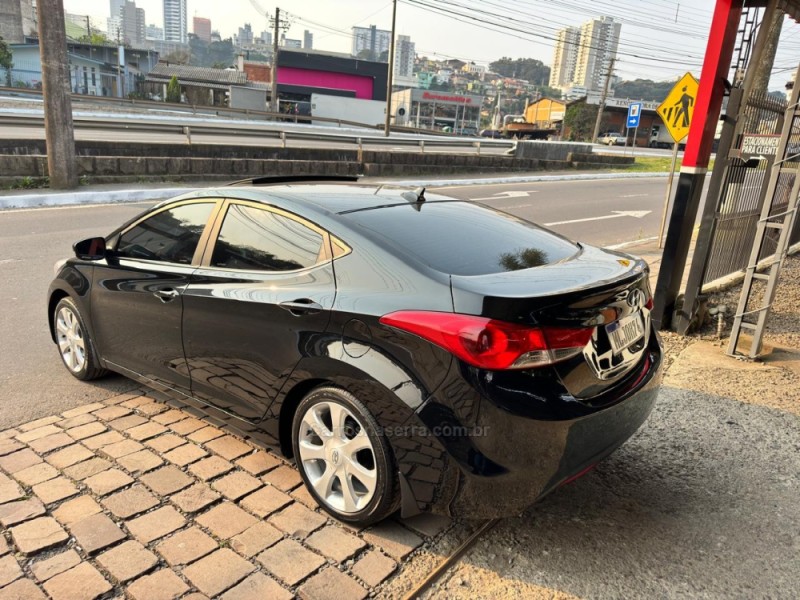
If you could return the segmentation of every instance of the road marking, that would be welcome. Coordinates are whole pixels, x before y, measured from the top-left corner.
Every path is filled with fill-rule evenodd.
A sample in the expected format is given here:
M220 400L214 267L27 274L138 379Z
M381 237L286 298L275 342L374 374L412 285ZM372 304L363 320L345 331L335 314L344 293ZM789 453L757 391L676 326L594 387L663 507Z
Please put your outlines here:
M611 219L622 217L632 217L640 219L653 211L611 211L615 214L586 218L548 223L543 224L546 226L552 226L595 221Z
M504 206L496 207L502 210L510 209L514 209L530 207L533 205L529 204L523 204Z
M644 243L657 240L659 236L655 236L651 237L645 238L630 241L608 246L605 246L606 249L615 250L621 249L630 246Z
M20 260L18 259L0 259L0 265L7 264L7 263L20 262Z
M522 197L527 197L533 193L538 193L538 190L522 191L509 191L499 192L489 197L477 198L473 198L469 200L475 201L488 200L494 200L511 198Z
M620 198L626 198L641 197L645 197L650 195L647 193L643 193L641 194L633 194L621 195Z

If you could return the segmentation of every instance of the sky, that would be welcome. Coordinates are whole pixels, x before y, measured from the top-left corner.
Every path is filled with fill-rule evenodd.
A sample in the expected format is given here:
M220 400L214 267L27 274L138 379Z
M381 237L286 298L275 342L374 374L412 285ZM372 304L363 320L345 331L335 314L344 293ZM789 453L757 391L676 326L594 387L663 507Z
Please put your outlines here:
M418 54L439 58L453 58L485 64L504 56L515 58L537 58L549 66L552 62L555 31L569 25L577 26L593 17L610 16L622 23L615 74L624 79L646 78L659 81L674 79L689 71L698 77L715 2L709 0L397 0L397 34L411 36ZM291 26L286 37L301 39L306 28L314 34L314 49L349 52L351 27L375 25L379 28L391 30L392 0L285 0L278 4L283 14L288 13ZM189 32L193 16L210 17L213 28L225 38L231 36L246 23L250 23L256 35L269 27L265 13L274 14L276 3L272 0L188 0ZM782 89L785 81L791 78L800 56L800 25L786 19L769 89ZM103 30L109 11L109 0L63 0L67 12L89 15ZM137 6L145 10L147 23L162 26L162 0L136 0Z

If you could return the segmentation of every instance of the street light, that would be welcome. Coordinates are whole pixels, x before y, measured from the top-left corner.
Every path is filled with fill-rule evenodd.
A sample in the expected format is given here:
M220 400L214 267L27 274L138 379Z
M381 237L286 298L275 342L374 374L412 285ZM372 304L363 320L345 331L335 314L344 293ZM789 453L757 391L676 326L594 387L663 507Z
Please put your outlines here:
M385 119L385 128L384 132L387 138L390 134L391 106L393 83L393 77L395 50L395 36L396 20L397 0L393 0L392 24L389 57L389 62L387 82L386 114Z

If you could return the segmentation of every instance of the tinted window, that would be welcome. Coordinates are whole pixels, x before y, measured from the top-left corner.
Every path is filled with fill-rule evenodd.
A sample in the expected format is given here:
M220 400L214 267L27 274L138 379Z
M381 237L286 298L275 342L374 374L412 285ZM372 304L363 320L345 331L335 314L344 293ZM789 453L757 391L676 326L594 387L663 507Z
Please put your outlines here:
M140 223L122 235L117 246L117 256L190 264L203 230L214 207L214 203L198 203L179 206L169 210L162 211Z
M267 210L234 204L228 208L212 257L212 266L236 269L278 271L294 270L312 266L317 263L323 239L321 234L295 220Z
M460 202L432 203L418 207L404 205L350 213L348 217L381 236L434 269L452 275L479 275L530 268L552 263L573 255L578 250L574 244L533 224L487 208Z

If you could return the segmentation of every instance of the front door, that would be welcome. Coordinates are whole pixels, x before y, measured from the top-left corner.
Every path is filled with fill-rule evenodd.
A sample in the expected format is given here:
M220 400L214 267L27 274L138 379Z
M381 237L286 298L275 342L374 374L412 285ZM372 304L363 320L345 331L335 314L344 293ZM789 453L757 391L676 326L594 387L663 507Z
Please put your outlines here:
M183 341L195 397L232 415L253 422L259 421L309 346L319 339L327 327L335 295L335 285L327 233L295 215L254 203L230 201L213 244L209 246L201 268L195 272L184 294Z
M198 247L204 231L214 212L216 201L202 200L170 205L136 222L120 233L117 240L112 242L108 258L96 264L91 298L93 327L99 352L111 368L138 378L144 378L161 389L177 389L188 394L190 382L181 340L181 324L183 309L182 296L199 261L203 249Z

